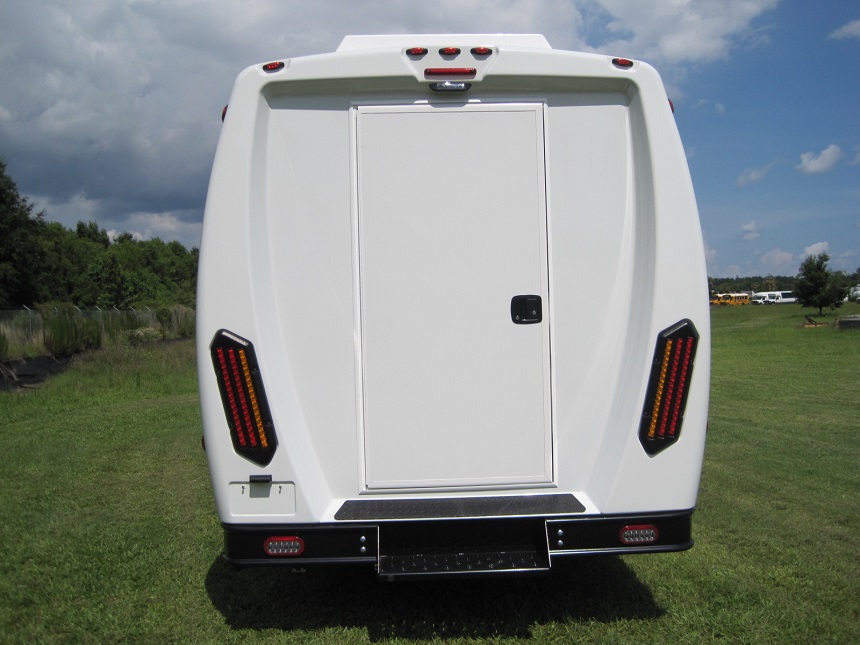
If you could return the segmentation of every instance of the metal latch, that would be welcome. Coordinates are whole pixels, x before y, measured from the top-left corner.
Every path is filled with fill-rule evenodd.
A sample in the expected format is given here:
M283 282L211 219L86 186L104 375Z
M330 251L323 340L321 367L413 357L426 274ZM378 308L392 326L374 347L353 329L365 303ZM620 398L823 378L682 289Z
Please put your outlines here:
M516 324L529 324L540 323L542 320L542 301L540 296L536 295L517 295L512 298L511 303L511 315L512 321Z

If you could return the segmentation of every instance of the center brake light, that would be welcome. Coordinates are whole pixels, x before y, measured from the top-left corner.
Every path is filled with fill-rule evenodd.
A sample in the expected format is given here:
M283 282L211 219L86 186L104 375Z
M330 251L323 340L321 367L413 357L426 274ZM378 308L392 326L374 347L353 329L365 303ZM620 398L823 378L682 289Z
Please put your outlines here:
M474 77L477 72L476 68L426 68L424 72L426 77L445 76Z
M236 453L262 466L270 464L277 447L277 439L258 364L252 343L222 328L215 336L210 346L211 356L234 449Z
M658 336L639 431L639 439L646 453L653 456L676 442L680 434L699 335L691 320L685 319L664 330Z

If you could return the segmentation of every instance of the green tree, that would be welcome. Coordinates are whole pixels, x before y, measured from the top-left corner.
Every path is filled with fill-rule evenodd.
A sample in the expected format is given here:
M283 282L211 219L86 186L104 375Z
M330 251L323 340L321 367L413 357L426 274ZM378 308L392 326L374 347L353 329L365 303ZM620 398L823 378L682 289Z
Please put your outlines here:
M81 305L85 307L97 306L101 308L127 308L133 298L131 280L122 267L116 253L115 254L112 247L108 252L96 259L90 266L80 287L77 295Z
M818 314L822 316L824 308L836 309L841 306L848 293L848 288L844 275L829 270L827 264L831 257L826 253L821 253L816 256L810 255L805 258L800 267L795 289L797 300L804 307L818 308Z
M99 228L97 223L93 221L88 222L78 221L76 228L76 234L78 238L89 240L106 249L110 244L109 236L104 228Z
M42 250L40 239L44 223L44 211L34 212L34 207L27 198L20 194L15 183L6 173L6 164L0 160L0 307L27 305L32 306L38 298L39 282L39 271Z

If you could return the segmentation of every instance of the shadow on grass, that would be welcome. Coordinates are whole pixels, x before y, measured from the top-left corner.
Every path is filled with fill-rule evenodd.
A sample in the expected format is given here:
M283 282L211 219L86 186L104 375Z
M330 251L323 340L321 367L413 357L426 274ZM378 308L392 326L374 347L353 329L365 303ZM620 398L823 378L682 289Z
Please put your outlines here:
M293 573L284 568L255 568L236 570L218 558L209 569L205 585L211 600L232 629L317 630L327 628L366 628L370 639L376 641L392 638L427 640L437 638L530 637L534 625L657 618L663 613L650 592L619 557L595 556L576 559L555 565L551 576L523 578L494 578L380 582L372 572L362 569L312 569L305 573Z

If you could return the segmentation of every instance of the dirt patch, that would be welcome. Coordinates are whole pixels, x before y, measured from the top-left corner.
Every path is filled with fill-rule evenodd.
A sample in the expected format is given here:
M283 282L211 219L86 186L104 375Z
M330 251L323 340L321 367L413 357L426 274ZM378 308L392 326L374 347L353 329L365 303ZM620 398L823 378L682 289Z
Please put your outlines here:
M38 356L40 357L24 358L0 362L0 391L8 391L20 388L36 387L45 382L48 378L65 370L70 362L70 358L58 358L50 356Z

